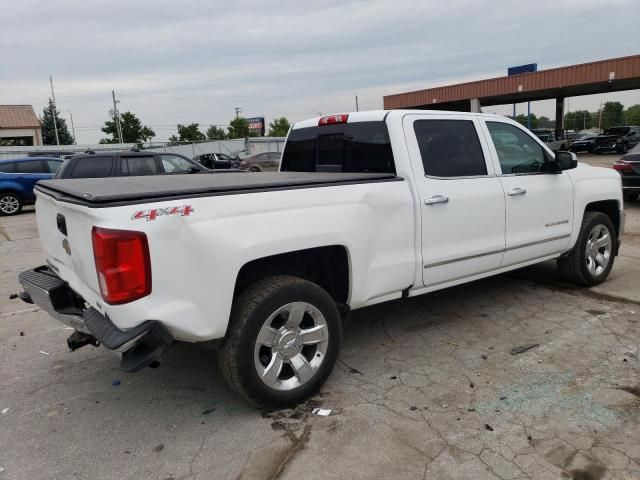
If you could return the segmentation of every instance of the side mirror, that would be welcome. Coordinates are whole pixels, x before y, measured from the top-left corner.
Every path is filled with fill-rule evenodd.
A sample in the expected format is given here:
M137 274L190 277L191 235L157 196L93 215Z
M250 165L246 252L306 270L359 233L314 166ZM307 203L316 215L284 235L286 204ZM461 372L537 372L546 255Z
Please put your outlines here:
M567 151L557 151L554 158L553 162L557 172L577 168L577 157L575 153Z

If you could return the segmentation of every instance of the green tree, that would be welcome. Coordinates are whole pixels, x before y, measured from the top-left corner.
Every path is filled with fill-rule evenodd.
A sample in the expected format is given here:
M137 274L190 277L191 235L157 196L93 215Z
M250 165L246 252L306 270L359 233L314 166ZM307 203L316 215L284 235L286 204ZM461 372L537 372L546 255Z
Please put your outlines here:
M170 142L191 142L204 141L207 137L203 133L199 131L199 123L192 123L188 125L177 124L178 136L172 135L169 139Z
M625 112L626 123L629 125L635 125L640 126L640 104L636 104L629 107Z
M605 129L616 126L622 125L624 122L624 109L623 105L619 102L615 101L616 102L606 102L603 107L602 112L601 128Z
M223 140L227 138L227 134L223 128L219 128L215 125L211 125L209 129L207 129L206 133L207 139L212 140Z
M230 121L230 125L228 129L228 138L232 139L237 138L244 138L249 136L249 127L247 119L243 117L237 117Z
M527 115L523 114L520 114L515 117L515 121L516 121L526 127L527 127ZM538 120L534 113L530 115L531 119L531 123L530 128L538 128Z
M56 145L56 139L54 123L54 117L53 113L54 109L53 103L51 99L49 99L49 105L43 109L43 113L41 121L41 125L43 144L46 145ZM60 115L56 108L55 111L55 115L59 144L62 145L70 145L74 144L74 139L69 131L65 120Z
M555 120L552 120L545 116L541 116L537 118L538 122L538 128L548 128L552 129L555 128Z
M273 137L285 137L288 133L291 125L286 117L282 117L276 118L269 124L269 129L268 136Z
M122 131L123 143L132 143L141 144L155 137L155 133L151 128L144 126L134 113L128 111L120 114L120 122ZM119 143L117 128L117 124L115 116L111 120L107 120L101 130L106 134L112 137L101 139L99 143L104 144Z
M586 110L577 110L579 111L568 112L565 114L564 125L565 129L578 131L588 129L592 127L592 114Z

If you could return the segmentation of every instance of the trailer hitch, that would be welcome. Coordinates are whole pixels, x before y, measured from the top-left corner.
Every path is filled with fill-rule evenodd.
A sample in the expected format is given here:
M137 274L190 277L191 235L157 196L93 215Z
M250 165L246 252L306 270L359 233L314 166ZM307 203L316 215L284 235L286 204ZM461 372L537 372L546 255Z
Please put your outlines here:
M67 344L70 350L74 351L87 345L91 345L97 348L101 343L92 335L77 331L74 331L67 339Z

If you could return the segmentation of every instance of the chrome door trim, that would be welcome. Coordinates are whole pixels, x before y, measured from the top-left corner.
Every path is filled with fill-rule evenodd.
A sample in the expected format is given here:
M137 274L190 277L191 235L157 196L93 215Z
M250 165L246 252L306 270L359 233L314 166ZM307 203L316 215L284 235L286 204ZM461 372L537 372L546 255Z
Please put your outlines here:
M460 257L453 259L424 265L425 269L444 265L486 256L510 251L545 243L564 239L570 237L570 234L566 234L546 239L517 245L511 247L468 256ZM553 255L557 253L562 253L564 250L557 252L544 255L544 256ZM502 268L505 266L501 266L497 268Z
M501 265L495 268L482 271L457 277L441 282L434 283L430 284L425 284L425 287L429 287L446 284L452 282L460 280L477 276L511 267L516 265L523 264L536 260L549 257L553 257L559 255L564 252L559 252L546 254L529 259L524 261L516 262L505 265Z

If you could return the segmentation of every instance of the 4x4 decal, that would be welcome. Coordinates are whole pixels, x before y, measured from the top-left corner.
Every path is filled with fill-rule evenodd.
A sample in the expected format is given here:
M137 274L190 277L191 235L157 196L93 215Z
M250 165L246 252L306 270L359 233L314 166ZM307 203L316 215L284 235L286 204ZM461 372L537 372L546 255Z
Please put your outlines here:
M132 215L131 220L136 220L145 219L148 221L154 220L158 217L172 215L188 216L195 211L190 205L182 205L178 206L172 206L163 208L159 208L137 211Z

